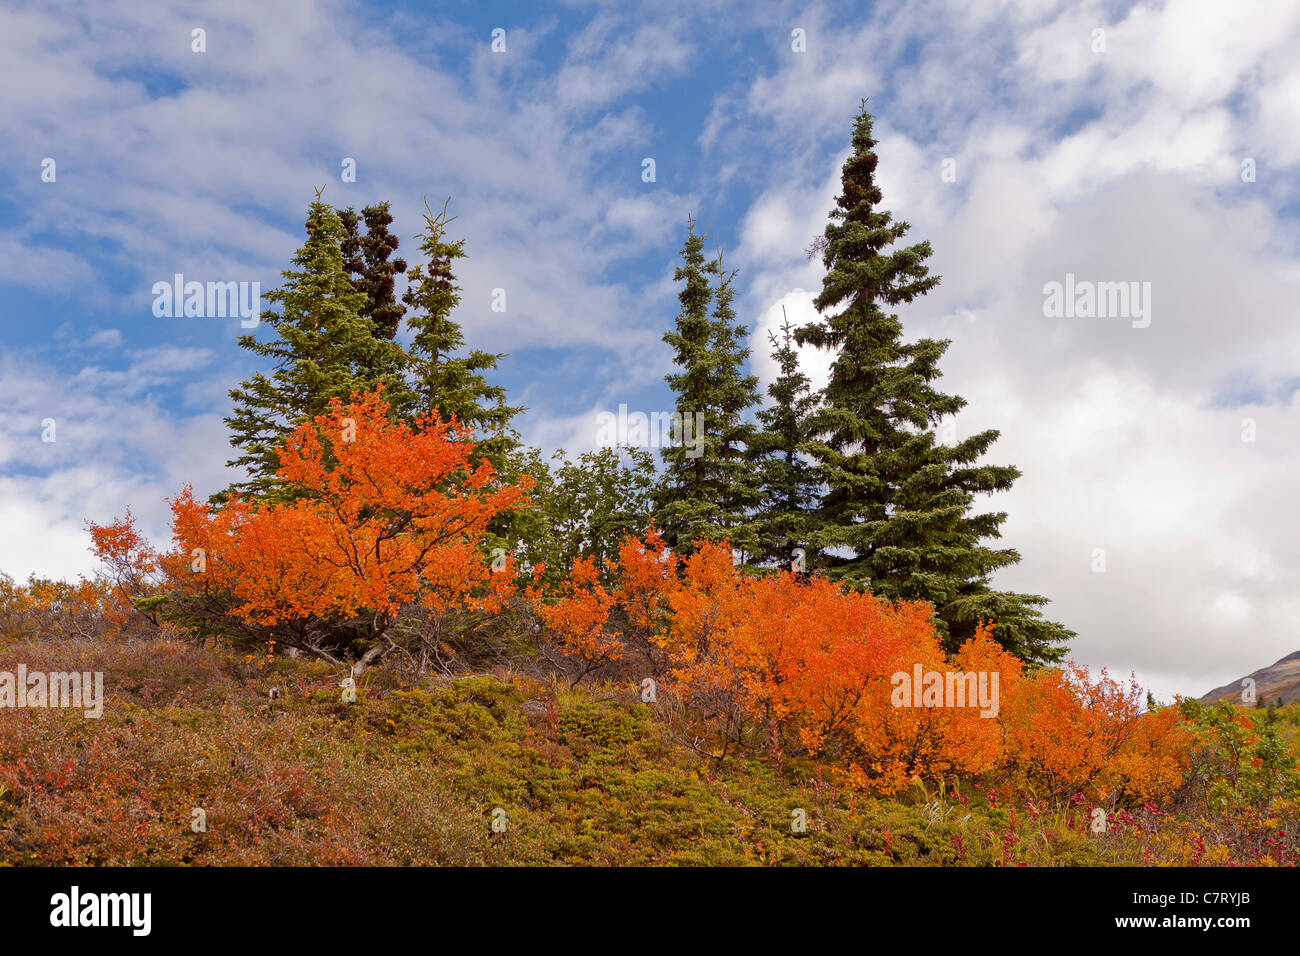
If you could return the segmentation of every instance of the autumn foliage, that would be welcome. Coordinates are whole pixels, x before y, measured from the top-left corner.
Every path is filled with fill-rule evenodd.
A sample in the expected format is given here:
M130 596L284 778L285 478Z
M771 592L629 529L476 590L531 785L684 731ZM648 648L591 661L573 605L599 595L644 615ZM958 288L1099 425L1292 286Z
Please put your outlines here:
M55 581L32 576L25 585L18 585L6 576L0 574L0 637L13 638L28 635L41 635L94 640L114 638L128 630L132 622L131 608L111 582L101 579L81 578L75 582Z
M1194 739L1173 710L1140 714L1136 687L1120 685L1103 673L1093 680L1084 668L1024 670L1024 665L997 645L989 621L949 659L935 632L930 606L922 602L892 604L816 577L804 581L790 572L754 577L735 567L727 544L701 542L683 562L666 549L653 528L643 540L629 539L607 570L614 584L606 590L590 563L577 567L560 597L538 608L552 639L566 651L577 678L611 662L634 657L649 677L662 681L663 710L670 720L685 716L681 726L691 744L720 758L737 748L787 757L801 755L829 760L847 783L893 793L925 778L1008 776L1030 791L1061 796L1088 790L1095 798L1142 799L1176 789L1190 758ZM996 677L997 711L987 715L977 706L896 706L895 675L911 675L918 664L922 672Z
M167 592L171 613L206 631L259 641L273 638L337 663L357 653L365 664L405 646L394 631L412 622L420 646L429 626L460 610L492 612L512 589L513 564L504 556L494 569L483 547L491 519L526 502L529 479L514 485L501 483L489 462L473 460L468 430L430 414L409 424L390 421L388 404L379 391L332 404L329 412L291 432L280 452L281 495L271 503L232 497L219 509L199 500L188 487L171 501L174 550L159 556L147 552L129 521L92 529L97 553L124 587Z

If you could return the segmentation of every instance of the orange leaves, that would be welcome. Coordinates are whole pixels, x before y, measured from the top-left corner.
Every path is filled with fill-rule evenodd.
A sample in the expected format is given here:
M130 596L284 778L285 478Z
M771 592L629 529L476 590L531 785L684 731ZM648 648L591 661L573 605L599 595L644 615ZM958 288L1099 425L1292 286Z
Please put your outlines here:
M651 647L658 645L657 634L664 620L668 591L677 585L675 574L677 558L666 546L656 528L652 524L643 541L630 537L620 546L618 559L609 566L616 574L620 605L625 614L629 628L625 638L639 647L642 652L652 657Z
M793 724L799 743L811 752L824 752L842 766L848 780L889 792L909 785L915 776L984 772L1001 758L1001 740L996 720L983 716L977 694L938 701L939 706L901 706L894 688L919 673L966 691L967 685L1000 691L1003 672L1014 678L1020 665L991 640L987 625L950 661L946 659L932 625L929 606L922 603L888 604L870 595L845 591L820 578L801 586L791 574L762 582L761 608L778 610L779 616L759 615L771 669L770 692L778 713Z
M119 589L106 580L81 578L77 582L56 581L31 577L26 585L17 585L0 574L0 637L36 636L45 637L59 636L92 639L118 636L126 627L132 614Z
M688 675L690 667L720 656L739 657L753 648L745 633L746 615L752 602L748 591L753 582L736 573L729 548L724 544L701 542L697 550L686 560L681 578L665 578L662 590L668 625L657 630L656 643L666 651L682 673Z
M724 754L730 741L742 739L762 721L765 692L762 648L753 629L756 581L737 572L727 543L700 542L683 567L681 576L667 579L664 602L667 615L655 635L655 643L666 653L669 664L667 676L676 696L697 712L709 714Z
M417 605L435 617L456 608L493 606L510 588L509 575L495 575L481 553L488 522L503 512L526 504L531 479L524 477L517 485L503 484L487 461L473 461L468 430L430 415L410 425L388 420L389 406L378 392L357 396L348 405L334 400L328 413L298 427L281 447L279 473L288 499L277 503L255 503L232 498L218 511L197 500L188 487L172 501L174 551L158 560L177 591L193 599L221 596L224 613L249 626L266 628L358 620L371 639L383 634L403 608ZM106 555L130 555L138 540L128 521L97 531L96 545Z
M491 571L478 552L489 521L504 511L525 504L529 478L516 485L501 485L487 461L472 462L467 430L431 415L410 426L387 420L388 406L379 393L370 393L345 406L336 401L328 414L291 434L281 452L280 478L301 495L288 503L256 509L237 501L207 519L227 542L219 548L221 561L239 572L229 584L244 601L234 613L267 624L289 618L354 615L363 611L390 618L404 605L418 602L435 615L465 602L487 585ZM177 540L183 547L211 538L207 529L198 529L192 540Z
M617 633L607 634L605 627L616 600L600 585L593 558L582 558L575 562L569 578L562 586L562 597L554 604L537 604L536 609L545 627L557 638L564 652L579 661L574 683L591 670L622 657L623 646Z
M110 568L118 579L134 582L142 580L158 572L157 556L152 546L136 528L134 518L129 508L124 517L102 526L91 523L89 529L92 541L92 549Z
M980 708L959 708L954 710L943 734L943 746L952 757L950 765L953 770L970 773L983 772L1001 765L1007 755L1001 720L985 718ZM998 718L1004 705L1019 692L1023 675L1023 664L993 640L993 622L983 622L977 628L975 635L961 646L952 659L951 668L961 674L989 675L989 690L996 690Z
M926 604L891 605L816 578L803 582L789 572L756 579L735 569L727 543L698 542L692 556L679 563L652 528L645 540L627 539L609 568L615 583L611 594L598 584L593 566L584 562L575 571L559 604L539 609L544 622L572 654L584 660L615 660L614 642L659 652L661 664L655 670L678 700L708 721L715 744L753 744L776 727L788 742L814 752L831 749L837 757L864 755L900 762L910 775L924 765L916 742L923 738L932 749L941 741L944 719L932 712L899 712L890 705L890 675L919 663L931 668L945 665ZM980 648L995 646L982 631Z
M526 501L527 480L518 486L498 485L489 462L472 463L467 433L454 422L446 423L431 415L412 427L387 420L388 404L375 392L344 406L336 400L329 413L291 434L281 452L280 478L302 495L288 503L256 509L236 500L220 513L206 515L207 528L197 528L193 539L177 538L183 549L204 541L217 545L218 566L226 568L228 586L243 600L233 613L263 625L303 617L349 617L364 612L390 619L405 605L418 602L435 614L467 601L488 582L491 571L478 551L490 519Z
M773 661L776 697L779 705L819 740L847 739L868 733L868 725L888 726L897 715L888 712L891 674L920 661L928 665L942 661L942 653L935 639L927 606L911 604L889 605L868 594L852 593L816 577L807 585L800 585L793 575L784 572L764 585L765 604L782 610L781 617L764 616L762 642Z
M573 657L592 664L618 660L626 649L646 645L661 652L664 686L695 718L715 754L736 742L757 749L795 747L833 762L849 785L891 792L911 786L917 777L1011 775L1015 782L1065 794L1089 787L1140 799L1169 790L1181 780L1191 738L1172 710L1140 715L1137 688L1120 686L1105 676L1093 681L1082 667L1029 673L992 638L993 622L987 622L949 659L933 628L931 607L923 602L891 604L814 577L804 582L788 572L755 578L735 569L727 543L697 542L693 555L679 563L652 529L645 540L627 539L609 570L615 584L606 592L591 562L578 563L558 604L538 608L544 623Z
M1139 800L1169 792L1181 782L1191 754L1193 736L1172 707L1153 714L1140 714L1141 689L1134 683L1122 684L1110 678L1104 668L1095 679L1081 665L1071 664L1064 670L1044 669L1021 683L1018 692L1010 696L1003 720L1010 762L1019 778L1058 794L1081 792L1100 800L1119 793Z

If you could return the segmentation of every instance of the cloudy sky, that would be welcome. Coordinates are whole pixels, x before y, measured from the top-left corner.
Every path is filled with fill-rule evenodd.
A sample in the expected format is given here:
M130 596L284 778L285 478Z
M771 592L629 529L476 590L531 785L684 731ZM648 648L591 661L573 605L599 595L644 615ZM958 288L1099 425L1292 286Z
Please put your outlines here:
M969 399L955 436L993 426L1003 431L988 460L1022 468L1016 489L985 505L1009 511L1004 540L1024 556L997 584L1051 596L1051 615L1076 630L1075 659L1137 676L1162 696L1202 692L1300 649L1300 512L1293 484L1300 471L1300 4L1257 0L1120 3L1008 0L851 4L673 2L524 5L476 2L385 4L306 2L191 4L0 2L0 571L69 577L92 570L83 524L133 509L162 541L166 496L190 481L203 493L225 484L227 389L252 371L236 319L154 317L152 285L160 280L257 281L268 291L301 241L303 216L316 187L337 206L392 200L400 237L416 232L422 202L448 198L468 250L459 317L472 345L510 352L499 378L525 406L524 436L540 447L591 448L601 409L668 409L669 350L659 339L676 312L671 275L689 214L704 224L740 273L738 311L753 332L754 370L767 381L766 334L785 308L793 321L809 321L822 267L803 253L825 226L859 100L875 112L885 205L933 245L939 289L902 313L907 335L951 338L943 387ZM1044 314L1044 286L1075 281L1151 283L1149 321ZM826 356L805 355L810 375L825 376ZM506 289L506 311L492 311L492 290ZM342 181L343 160L355 160L356 182Z

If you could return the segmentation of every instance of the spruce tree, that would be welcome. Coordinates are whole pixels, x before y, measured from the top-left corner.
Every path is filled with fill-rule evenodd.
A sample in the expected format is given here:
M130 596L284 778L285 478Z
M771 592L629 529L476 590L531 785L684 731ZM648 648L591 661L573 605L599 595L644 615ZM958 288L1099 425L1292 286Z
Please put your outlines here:
M929 242L900 245L910 226L881 207L883 196L874 178L877 163L871 118L864 105L855 122L852 153L842 169L842 190L819 245L826 274L814 304L822 318L795 331L796 342L834 351L835 358L814 425L813 452L824 491L812 540L829 575L889 599L926 599L936 608L936 624L948 650L955 650L985 617L995 620L995 636L1006 649L1027 660L1060 660L1071 631L1041 618L1042 597L992 591L989 575L1020 560L1015 550L992 548L983 542L999 537L1005 513L972 514L974 494L1008 490L1020 473L1017 468L978 463L1000 433L989 429L950 446L937 440L936 425L963 408L966 400L937 391L938 365L950 342L925 338L905 344L898 316L887 309L923 296L939 282L924 263L931 254Z
M704 259L704 236L695 232L693 219L688 219L687 237L681 251L682 264L674 271L674 280L682 284L678 297L680 308L673 330L665 334L662 340L674 350L674 363L681 371L669 374L664 379L676 394L675 419L691 429L691 435L675 435L676 442L660 451L665 464L663 481L656 497L655 520L670 547L687 546L698 538L712 538L720 522L720 512L709 487L702 444L708 434L709 424L705 413L709 397L708 367L710 331L709 308L713 295L709 277L717 267ZM697 434L695 424L702 421L704 434Z
M754 542L754 563L803 570L819 494L819 484L808 450L818 400L807 377L801 370L788 318L781 324L781 336L768 332L778 373L767 389L772 402L757 413L758 427L746 456L758 479L761 497L750 526Z
M414 335L406 357L415 396L411 414L422 414L436 410L444 420L452 418L473 429L477 438L476 451L500 470L519 446L518 434L511 425L514 416L524 409L506 404L507 392L503 386L489 384L483 373L494 370L505 354L474 350L461 355L465 339L460 325L449 316L461 300L453 266L465 255L463 240L449 241L446 236L447 227L456 217L447 218L447 205L436 215L426 202L425 230L417 236L425 262L409 270L409 286L402 300L411 310L406 320Z
M757 545L747 519L760 500L759 484L748 461L748 451L758 429L745 417L751 407L759 404L758 377L745 371L750 352L746 344L747 326L736 324L733 306L735 271L726 272L720 249L713 264L719 282L714 294L712 341L712 392L716 396L717 408L713 415L718 447L716 468L721 525L732 546L749 558Z
M232 491L261 498L279 495L277 447L287 433L303 421L327 411L331 398L346 400L354 393L383 385L392 399L401 402L406 390L401 349L378 334L373 322L361 314L367 295L356 290L345 269L342 248L346 230L337 212L321 200L320 191L310 206L305 225L307 239L292 261L294 267L282 272L286 284L265 296L280 309L266 309L260 317L274 337L262 341L254 333L239 337L240 346L272 362L272 373L259 372L230 392L235 409L225 420L231 430L231 444L240 454L227 464L246 469L250 477L211 497L218 504Z
M393 221L388 201L364 207L359 216L351 206L339 214L344 228L344 237L341 246L345 267L357 291L364 293L366 299L359 312L374 323L379 336L389 340L395 339L406 309L397 299L395 292L395 276L406 272L406 262L400 258L392 258L399 245L399 239L388 229ZM366 233L361 233L362 223Z
M752 426L743 420L743 412L757 401L757 379L743 371L748 350L742 346L746 328L735 324L732 282L734 275L722 270L721 255L710 261L704 257L704 236L695 231L693 220L688 220L687 236L681 252L682 263L673 276L681 284L680 309L674 328L662 338L672 348L677 371L664 378L676 394L674 414L675 442L661 451L665 464L664 480L656 497L655 519L670 546L685 553L694 541L734 538L733 544L746 548L747 512L757 500L757 490L745 462L745 448L752 435ZM719 281L716 290L709 282L715 275Z

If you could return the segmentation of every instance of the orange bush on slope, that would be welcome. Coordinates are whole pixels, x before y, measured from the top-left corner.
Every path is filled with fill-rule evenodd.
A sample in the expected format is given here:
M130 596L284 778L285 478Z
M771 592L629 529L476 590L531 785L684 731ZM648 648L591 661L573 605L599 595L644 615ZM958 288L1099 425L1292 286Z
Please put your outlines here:
M77 582L57 581L32 577L21 586L5 576L0 574L0 638L37 637L57 637L90 639L113 638L123 634L131 622L131 608L120 593L109 581L81 577Z
M1110 678L1104 668L1095 679L1082 666L1071 663L1064 669L1045 669L1033 675L1008 699L1002 723L1006 742L1008 768L1015 776L1058 795L1082 791L1099 800L1121 795L1137 800L1167 794L1181 784L1195 747L1195 733L1181 718L1176 708L1164 708L1153 714L1141 714L1141 689L1134 683L1122 684Z
M433 414L410 425L390 421L382 393L369 393L345 405L336 400L328 413L290 433L280 453L279 477L294 496L286 502L266 504L232 498L219 510L197 500L189 487L172 501L174 550L162 556L141 557L129 523L92 528L98 553L121 579L138 580L157 569L175 600L190 614L217 623L226 618L251 635L275 631L330 660L337 660L325 640L344 624L370 646L363 663L394 647L388 631L404 608L415 604L433 619L459 608L492 609L510 590L512 573L495 574L480 552L488 524L495 516L524 504L532 481L525 476L517 485L502 484L489 462L473 460L468 431Z
M950 659L944 655L924 602L890 604L815 577L805 583L789 572L756 579L734 568L727 544L702 542L680 568L653 531L644 542L629 538L609 568L617 582L611 592L596 584L593 568L572 579L559 603L541 606L541 615L561 644L586 661L595 647L609 661L627 630L663 651L666 687L708 728L721 755L733 744L761 748L765 729L775 743L832 759L850 783L895 792L919 777L998 774L1026 787L1062 794L1086 788L1136 799L1171 792L1181 781L1193 741L1172 710L1144 716L1136 707L1136 688L1123 689L1104 675L1094 682L1082 668L1024 673L1021 663L996 645L989 621ZM981 706L900 706L894 690L918 669L925 675L953 676L952 687L997 693L988 716ZM956 675L974 675L969 685Z

